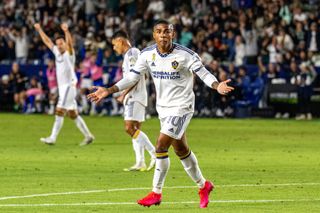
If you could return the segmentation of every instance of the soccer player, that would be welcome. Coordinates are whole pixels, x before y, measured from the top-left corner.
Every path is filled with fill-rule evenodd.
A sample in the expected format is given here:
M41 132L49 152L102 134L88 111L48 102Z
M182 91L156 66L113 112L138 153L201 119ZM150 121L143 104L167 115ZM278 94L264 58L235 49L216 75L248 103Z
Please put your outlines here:
M206 208L209 202L209 196L214 187L212 183L204 178L198 164L196 156L190 149L187 143L186 130L194 111L194 106L195 96L193 92L193 74L195 73L205 84L213 89L217 90L220 94L225 95L234 89L228 85L229 79L219 83L215 77L205 68L197 54L189 49L173 42L175 32L172 24L164 20L158 20L153 27L153 34L156 44L145 48L141 53L134 67L128 75L116 84L109 88L95 87L96 91L87 96L92 101L98 102L110 94L130 87L136 83L145 72L149 71L153 79L155 85L157 97L157 111L159 115L161 126L160 134L157 141L156 148L156 162L153 180L153 189L147 196L137 201L142 206L160 205L162 198L162 190L164 183L170 164L168 153L169 146L173 146L175 153L179 157L186 172L199 187L200 204L200 208Z
M92 143L95 137L92 135L84 121L78 113L77 111L76 94L76 89L77 79L75 71L75 53L72 44L72 38L68 28L68 24L61 24L61 29L64 31L65 37L58 37L55 41L55 45L52 41L45 33L37 22L34 26L41 38L44 43L53 53L55 57L56 69L59 97L55 112L56 116L51 135L45 138L40 138L41 142L51 145L55 144L56 139L63 124L64 116L67 115L75 121L76 125L81 131L85 138L80 145L86 145Z
M131 167L124 171L144 171L146 167L144 156L145 149L150 153L151 159L149 166L147 169L149 171L154 167L156 158L155 153L155 148L150 141L148 137L141 129L141 125L144 120L145 122L145 109L147 105L147 95L145 79L145 75L141 75L139 81L132 87L124 91L117 99L124 104L124 113L125 127L126 131L132 138L133 148L135 153L136 159L136 163ZM130 71L134 66L140 53L139 49L132 47L128 36L126 32L122 31L119 31L114 34L112 38L112 42L113 48L117 54L123 54L123 59L122 68L124 77L130 73Z

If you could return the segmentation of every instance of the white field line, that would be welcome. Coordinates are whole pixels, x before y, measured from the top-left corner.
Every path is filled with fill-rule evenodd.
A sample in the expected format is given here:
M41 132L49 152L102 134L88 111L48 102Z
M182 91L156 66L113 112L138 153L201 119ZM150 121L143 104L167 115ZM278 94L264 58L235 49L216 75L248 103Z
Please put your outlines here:
M19 199L27 198L40 197L56 196L61 195L83 194L100 193L107 192L128 191L147 190L152 189L149 187L139 187L135 188L119 188L100 190L94 190L78 191L62 192L50 193L36 194L17 196L12 196L0 197L0 200ZM218 188L239 187L258 187L285 186L309 186L320 185L320 183L284 183L280 184L244 184L224 185L217 185L214 187ZM163 188L170 189L180 189L193 188L197 188L197 186L174 186L170 187L165 187Z
M137 203L133 202L95 202L91 203L56 203L24 204L0 204L0 207L42 207L61 206L100 206L121 205L137 205ZM247 204L256 203L265 203L286 202L319 202L320 198L318 199L289 199L269 200L213 200L209 202L216 203L249 203ZM180 202L162 202L162 204L197 204L200 202L198 201L184 201Z

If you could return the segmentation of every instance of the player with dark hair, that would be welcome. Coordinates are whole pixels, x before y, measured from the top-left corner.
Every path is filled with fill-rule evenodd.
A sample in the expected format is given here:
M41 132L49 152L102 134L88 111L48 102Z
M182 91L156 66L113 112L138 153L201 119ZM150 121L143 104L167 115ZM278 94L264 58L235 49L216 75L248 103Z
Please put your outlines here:
M85 137L80 145L86 145L92 143L95 137L92 135L84 121L80 115L78 115L76 97L76 89L77 79L75 71L75 53L73 48L72 37L69 31L67 24L61 24L61 27L66 37L60 36L55 39L55 45L52 41L45 33L37 22L34 26L41 38L44 43L53 53L55 57L56 71L59 97L55 112L55 120L51 134L49 137L39 139L44 143L51 145L55 144L58 135L63 124L65 114L68 115L71 119L75 121L76 125Z
M145 109L147 105L147 93L146 89L145 76L141 75L139 81L135 85L124 91L122 93L118 98L119 102L123 103L124 107L124 112L125 128L127 133L131 136L136 158L136 163L131 167L124 170L126 171L139 171L150 170L154 167L155 163L155 149L148 137L141 129L141 124L145 119ZM122 65L123 75L125 78L130 72L130 71L134 66L140 53L140 50L134 47L132 47L127 33L123 31L119 31L114 34L112 38L112 42L113 48L117 54L123 54L123 61ZM148 168L146 168L144 153L145 149L150 153L151 159L150 164Z
M159 115L161 126L160 134L157 141L156 148L156 163L153 181L153 189L145 198L138 200L138 204L145 206L157 205L161 203L162 197L162 190L164 183L170 164L168 153L168 149L172 146L176 154L180 159L185 170L191 178L199 187L200 204L200 208L206 208L209 202L209 195L214 187L212 183L204 178L198 164L196 156L190 149L187 142L186 134L186 130L194 111L195 96L193 92L193 75L195 74L209 87L216 90L224 96L234 89L226 84L231 81L230 79L219 83L217 79L204 67L199 56L193 51L179 44L173 43L175 32L172 24L164 20L157 21L153 28L153 37L156 43L144 49L141 53L134 67L129 74L115 85L109 88L99 87L94 88L96 91L88 95L88 98L95 102L99 102L108 95L129 88L137 82L144 73L149 72L153 79L155 85L157 97L157 111Z

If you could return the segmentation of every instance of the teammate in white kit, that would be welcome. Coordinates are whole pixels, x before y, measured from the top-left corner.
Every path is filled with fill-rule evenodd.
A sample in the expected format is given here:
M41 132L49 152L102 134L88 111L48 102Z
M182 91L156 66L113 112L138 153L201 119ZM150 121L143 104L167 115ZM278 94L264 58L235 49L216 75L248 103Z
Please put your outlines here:
M92 143L94 139L94 137L89 130L84 121L78 113L77 109L76 96L76 89L77 79L75 71L75 55L74 50L72 44L72 38L68 28L68 24L61 24L61 29L64 31L65 37L58 37L55 41L55 45L52 41L44 32L41 27L37 22L34 26L41 38L44 43L53 53L55 57L57 80L59 93L59 97L55 112L56 116L51 135L46 138L40 138L41 141L45 143L50 145L55 144L58 135L63 124L64 116L67 115L75 121L76 125L85 137L80 145L86 145Z
M141 125L145 120L145 109L147 105L147 93L146 89L145 76L141 75L139 80L136 85L122 92L122 93L118 98L119 102L123 103L124 107L124 113L125 127L126 131L132 138L133 148L135 152L136 159L136 163L131 167L123 170L128 171L139 171L150 170L154 167L155 163L155 149L148 137L141 129ZM112 38L112 42L113 48L117 54L123 54L123 61L122 66L123 76L126 77L134 66L140 53L139 49L132 47L128 36L126 32L122 31L119 31L114 34ZM151 159L149 167L147 169L145 162L144 153L145 149L150 153Z
M197 54L188 48L172 42L175 35L173 26L164 20L158 20L153 27L153 34L156 44L146 48L142 51L134 67L128 75L111 88L97 87L95 92L88 95L88 98L96 102L100 101L109 94L126 89L135 84L145 72L150 72L155 85L157 97L157 109L161 123L161 128L156 147L156 162L152 192L142 199L138 200L138 204L145 206L160 205L162 198L162 190L167 172L170 165L170 161L168 155L168 149L172 145L176 154L180 159L185 170L191 178L199 187L200 204L200 208L206 208L209 202L209 195L214 187L212 183L204 178L199 167L196 157L188 146L185 132L194 111L194 107L195 97L193 91L193 75L194 73L209 87L217 90L220 94L225 95L234 89L226 84L231 81L229 80L219 83L215 77L205 68Z

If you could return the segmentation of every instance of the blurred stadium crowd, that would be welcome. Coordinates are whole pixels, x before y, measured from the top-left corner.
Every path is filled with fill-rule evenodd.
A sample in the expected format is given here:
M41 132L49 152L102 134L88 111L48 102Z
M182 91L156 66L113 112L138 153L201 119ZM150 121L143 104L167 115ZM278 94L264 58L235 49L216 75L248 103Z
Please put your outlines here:
M68 23L73 34L77 58L77 72L79 79L79 105L82 113L99 114L121 114L121 108L111 97L99 106L91 106L84 97L90 85L112 85L121 78L121 57L113 52L110 39L116 30L125 29L131 37L133 45L141 49L152 43L152 23L162 17L174 24L177 32L176 42L191 48L200 55L208 69L221 80L231 78L236 89L234 93L226 97L210 91L199 79L195 79L196 109L195 115L210 117L241 116L241 109L264 108L270 107L270 97L267 92L271 84L293 85L296 91L297 108L294 113L289 114L286 110L274 110L273 116L280 117L296 116L297 119L312 119L311 106L312 96L319 91L320 81L317 72L320 65L320 0L314 0L207 0L135 0L5 0L0 2L0 110L13 110L26 113L40 112L53 113L57 92L53 55L43 44L33 28L34 22L40 22L46 33L53 38L59 35L59 26L62 21ZM154 115L154 87L148 81L149 98L149 113Z

